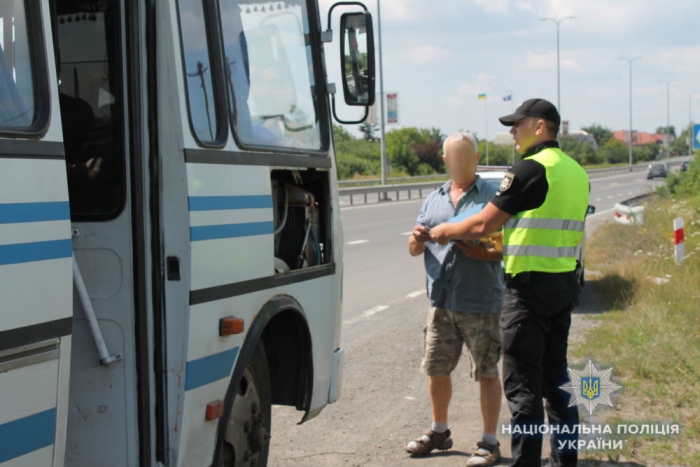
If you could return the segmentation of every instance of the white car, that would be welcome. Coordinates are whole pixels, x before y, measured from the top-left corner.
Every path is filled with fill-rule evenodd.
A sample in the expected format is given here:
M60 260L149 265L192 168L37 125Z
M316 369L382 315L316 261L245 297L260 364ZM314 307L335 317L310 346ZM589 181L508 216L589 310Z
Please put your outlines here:
M576 272L580 285L583 286L585 282L585 260L586 238L585 231L581 243L578 248L577 253L577 263ZM500 170L505 168L500 167L495 170L482 170L478 172L478 175L485 181L494 187L498 189L505 174L505 170ZM589 205L587 211L586 215L593 214L595 211L595 206Z

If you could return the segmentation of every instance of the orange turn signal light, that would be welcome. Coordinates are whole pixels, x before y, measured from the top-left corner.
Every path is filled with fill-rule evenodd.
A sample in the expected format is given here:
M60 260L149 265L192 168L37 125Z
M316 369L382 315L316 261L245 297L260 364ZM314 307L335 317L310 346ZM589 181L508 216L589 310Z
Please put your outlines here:
M223 414L224 406L224 402L220 400L216 400L216 401L209 403L206 408L205 420L209 421L214 420L220 418Z
M221 318L219 324L219 335L223 336L239 334L243 333L245 328L245 324L244 320L240 318L231 317Z

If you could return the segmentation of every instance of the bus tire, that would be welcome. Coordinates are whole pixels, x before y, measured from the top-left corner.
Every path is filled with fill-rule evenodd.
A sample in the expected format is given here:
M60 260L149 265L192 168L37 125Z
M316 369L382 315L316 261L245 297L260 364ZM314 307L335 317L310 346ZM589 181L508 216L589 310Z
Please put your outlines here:
M254 347L239 383L224 435L224 448L221 464L226 467L263 467L267 465L270 442L271 418L271 388L269 370L264 347L262 340L258 340Z

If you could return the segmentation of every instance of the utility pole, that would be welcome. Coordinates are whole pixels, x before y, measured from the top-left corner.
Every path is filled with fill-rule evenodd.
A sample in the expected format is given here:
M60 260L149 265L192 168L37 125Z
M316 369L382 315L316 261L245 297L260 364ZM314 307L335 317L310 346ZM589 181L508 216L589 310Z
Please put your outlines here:
M670 159L670 83L677 80L673 79L667 80L662 79L661 82L665 82L667 85L667 117L666 136L667 160Z
M488 130L488 120L487 99L487 94L484 99L485 111L485 132L486 138L485 136L486 156L486 166L490 165L489 162L489 151Z
M514 157L515 159L515 141L513 138L513 141L511 145L511 166L515 165ZM511 89L510 97L511 105L511 113L515 112L514 111L514 103L513 90Z
M633 142L632 137L633 133L632 114L632 62L635 60L641 59L643 58L638 56L634 56L630 58L626 57L619 57L620 59L629 61L629 164L630 172L632 171L633 159Z
M386 165L386 144L385 137L386 133L385 128L385 110L384 97L383 74L382 45L381 22L381 13L380 0L377 0L377 13L378 35L378 46L379 68L380 94L380 104L381 118L380 122L381 134L381 149L380 153L381 161L381 184L385 186L387 182ZM383 200L387 200L387 194L385 192L380 195Z
M575 16L570 16L559 19L549 18L541 18L540 21L553 21L556 25L557 49L557 108L560 114L562 114L560 99L560 36L559 29L560 23L568 19L575 19Z

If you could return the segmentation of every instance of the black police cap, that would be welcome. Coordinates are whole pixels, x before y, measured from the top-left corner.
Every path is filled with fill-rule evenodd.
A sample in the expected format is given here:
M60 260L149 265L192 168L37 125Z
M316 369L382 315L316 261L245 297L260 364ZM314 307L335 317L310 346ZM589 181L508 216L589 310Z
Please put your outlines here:
M499 121L506 126L512 126L517 121L529 116L543 119L555 123L556 125L560 125L560 116L555 106L547 100L539 98L534 98L524 102L516 109L514 113L503 117L499 117Z

